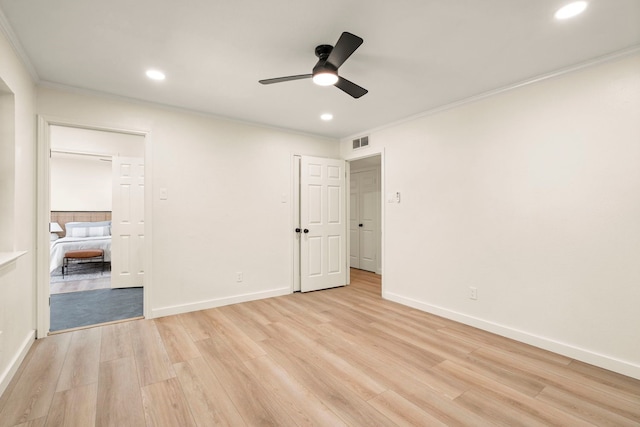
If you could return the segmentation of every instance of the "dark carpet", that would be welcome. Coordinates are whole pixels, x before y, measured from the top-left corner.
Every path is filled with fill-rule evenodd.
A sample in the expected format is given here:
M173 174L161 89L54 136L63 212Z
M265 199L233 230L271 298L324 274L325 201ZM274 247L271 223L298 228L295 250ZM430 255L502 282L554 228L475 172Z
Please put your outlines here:
M50 331L57 331L142 316L143 312L143 288L125 288L123 289L104 289L51 295L51 320Z

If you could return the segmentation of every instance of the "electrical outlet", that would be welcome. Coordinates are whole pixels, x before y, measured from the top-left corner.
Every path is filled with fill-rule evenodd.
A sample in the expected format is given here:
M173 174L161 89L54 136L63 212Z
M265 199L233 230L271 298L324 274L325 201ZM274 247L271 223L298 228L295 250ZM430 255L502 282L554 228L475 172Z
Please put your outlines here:
M242 282L243 280L243 273L241 272L237 272L236 275L236 281L238 282Z
M469 287L469 298L473 300L477 300L478 299L478 295L477 288L475 287Z

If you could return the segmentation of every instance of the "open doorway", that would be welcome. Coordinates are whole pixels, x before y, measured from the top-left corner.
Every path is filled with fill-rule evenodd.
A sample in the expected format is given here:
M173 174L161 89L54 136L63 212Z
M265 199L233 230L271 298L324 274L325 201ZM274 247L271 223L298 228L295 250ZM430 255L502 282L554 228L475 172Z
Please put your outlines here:
M381 154L350 161L349 208L349 239L350 243L349 260L352 280L364 281L378 287L381 294L381 281L379 277L382 273L382 238L381 225L382 221Z
M115 168L121 158L144 158L144 135L53 125L49 127L50 155L49 181L50 231L49 293L50 297L50 331L55 332L84 327L143 316L143 291L142 282L137 286L120 289L115 287L111 275L111 264L113 259L121 261L134 255L128 251L114 250L112 235L115 228L114 217L122 217L119 186L114 183ZM140 204L143 204L144 195L140 194Z

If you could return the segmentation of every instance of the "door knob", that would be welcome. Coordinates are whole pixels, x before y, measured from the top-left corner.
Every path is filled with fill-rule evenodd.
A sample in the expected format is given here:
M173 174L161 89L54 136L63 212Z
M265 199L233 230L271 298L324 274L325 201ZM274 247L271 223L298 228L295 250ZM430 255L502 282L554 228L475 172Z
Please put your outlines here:
M303 231L305 234L309 232L309 230L305 228Z
M359 224L359 227L363 227L363 224Z
M301 229L300 228L296 228L295 231L296 233L300 233L301 231Z

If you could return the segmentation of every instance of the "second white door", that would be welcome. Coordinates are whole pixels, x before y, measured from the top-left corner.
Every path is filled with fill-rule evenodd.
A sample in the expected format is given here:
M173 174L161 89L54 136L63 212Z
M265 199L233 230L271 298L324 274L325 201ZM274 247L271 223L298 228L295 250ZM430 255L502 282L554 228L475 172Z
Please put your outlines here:
M144 160L140 158L113 157L112 230L112 269L111 288L139 287L143 286L144 268L143 258L144 238Z
M347 280L345 182L345 162L341 160L302 156L300 172L300 225L301 229L300 248L301 291L304 292L330 288L345 285Z
M378 189L377 174L375 170L355 172L350 175L350 267L375 272L377 263L377 222L379 205L378 200Z

